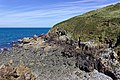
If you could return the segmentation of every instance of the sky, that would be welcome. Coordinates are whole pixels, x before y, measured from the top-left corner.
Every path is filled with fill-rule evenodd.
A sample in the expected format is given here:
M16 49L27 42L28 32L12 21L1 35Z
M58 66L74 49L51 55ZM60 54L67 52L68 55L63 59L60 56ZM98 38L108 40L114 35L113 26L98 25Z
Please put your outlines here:
M82 14L86 12L100 8L101 8L108 5L113 4L120 2L120 0L0 0L0 27L51 27L57 23L70 18L74 16L76 16Z

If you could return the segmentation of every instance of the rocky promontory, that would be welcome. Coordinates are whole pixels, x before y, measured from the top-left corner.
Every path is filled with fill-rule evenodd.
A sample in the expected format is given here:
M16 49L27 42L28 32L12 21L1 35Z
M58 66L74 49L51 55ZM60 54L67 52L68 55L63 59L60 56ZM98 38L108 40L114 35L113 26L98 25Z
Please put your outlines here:
M67 36L65 31L59 28L60 29L55 30L54 33L42 34L39 36L34 35L32 38L24 38L18 41L21 43L17 44L14 44L12 48L13 49L2 51L0 55L0 66L1 64L0 72L0 76L1 80L11 80L15 79L13 80L118 80L120 79L119 72L120 68L119 59L120 53L111 48L109 48L107 44L97 44L91 41L85 42L83 42L80 40L77 41L72 39L68 36ZM10 65L8 66L10 70L16 73L15 75L19 77L13 77L12 79L8 79L12 74L3 76L4 73L7 68L6 66L2 68L2 64L3 65ZM20 75L17 75L17 72L15 67L20 65L23 64L24 64L23 68L19 72L25 77L22 79L20 79ZM32 77L29 77L29 79L26 79L25 76L26 74L33 75L33 79ZM23 71L26 69L25 67L26 67L29 68L30 73ZM12 70L11 68L12 66Z
M109 6L104 8L97 11L90 12L63 22L56 25L46 34L42 34L38 36L36 35L30 38L27 38L19 39L17 44L13 44L12 48L8 50L7 49L3 49L0 53L0 80L120 80L120 62L119 35L120 30L119 26L120 24L119 19L115 17L120 13L114 8L116 7L120 8L120 4L118 3L119 4ZM102 19L100 15L101 13L103 17L107 14L102 14L109 10L113 9L113 12L109 14L107 18L102 17ZM111 16L115 10L116 14L116 15L113 20L113 17L109 17L109 15ZM91 14L96 13L93 15Z

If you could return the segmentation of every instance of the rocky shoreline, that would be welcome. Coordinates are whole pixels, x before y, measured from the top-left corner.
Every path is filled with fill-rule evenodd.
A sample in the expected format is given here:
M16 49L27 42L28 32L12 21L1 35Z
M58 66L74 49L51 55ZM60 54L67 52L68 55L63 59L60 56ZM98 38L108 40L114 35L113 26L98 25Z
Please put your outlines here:
M116 80L120 80L120 53L119 51L115 51L113 48L109 47L109 44L95 43L94 42L94 41L83 42L79 39L78 41L71 39L72 38L68 35L67 35L65 31L61 29L58 29L51 33L49 32L46 34L42 34L39 36L34 35L32 38L24 38L20 40L19 39L19 44L14 44L11 50L3 50L0 54L0 65L4 65L8 64L14 68L19 65L24 64L25 67L23 68L24 70L27 66L30 70L29 74L33 75L33 77L26 78L25 74L29 73L27 71L23 72L25 73L21 72L23 74L18 75L18 77L14 77L10 75L7 75L3 76L5 73L6 67L0 67L0 80ZM16 76L18 72L16 71ZM21 79L21 75L23 76ZM14 69L11 70L14 71Z

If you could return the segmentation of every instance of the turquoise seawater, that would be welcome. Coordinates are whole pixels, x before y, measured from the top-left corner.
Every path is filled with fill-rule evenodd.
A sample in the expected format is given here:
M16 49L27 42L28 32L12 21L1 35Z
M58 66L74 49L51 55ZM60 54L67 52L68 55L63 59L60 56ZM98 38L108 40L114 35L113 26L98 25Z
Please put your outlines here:
M39 35L43 33L46 34L49 30L51 28L0 28L0 48L7 48L11 47L13 42L15 42L19 39L26 37L31 37L36 34L36 35L40 36Z

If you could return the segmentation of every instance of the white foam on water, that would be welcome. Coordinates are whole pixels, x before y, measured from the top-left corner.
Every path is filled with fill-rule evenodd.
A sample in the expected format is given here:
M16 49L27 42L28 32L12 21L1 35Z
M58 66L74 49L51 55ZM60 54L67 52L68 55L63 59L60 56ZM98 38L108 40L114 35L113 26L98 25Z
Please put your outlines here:
M0 48L0 51L3 51L4 49L5 48Z
M12 43L8 43L6 44L10 44Z

